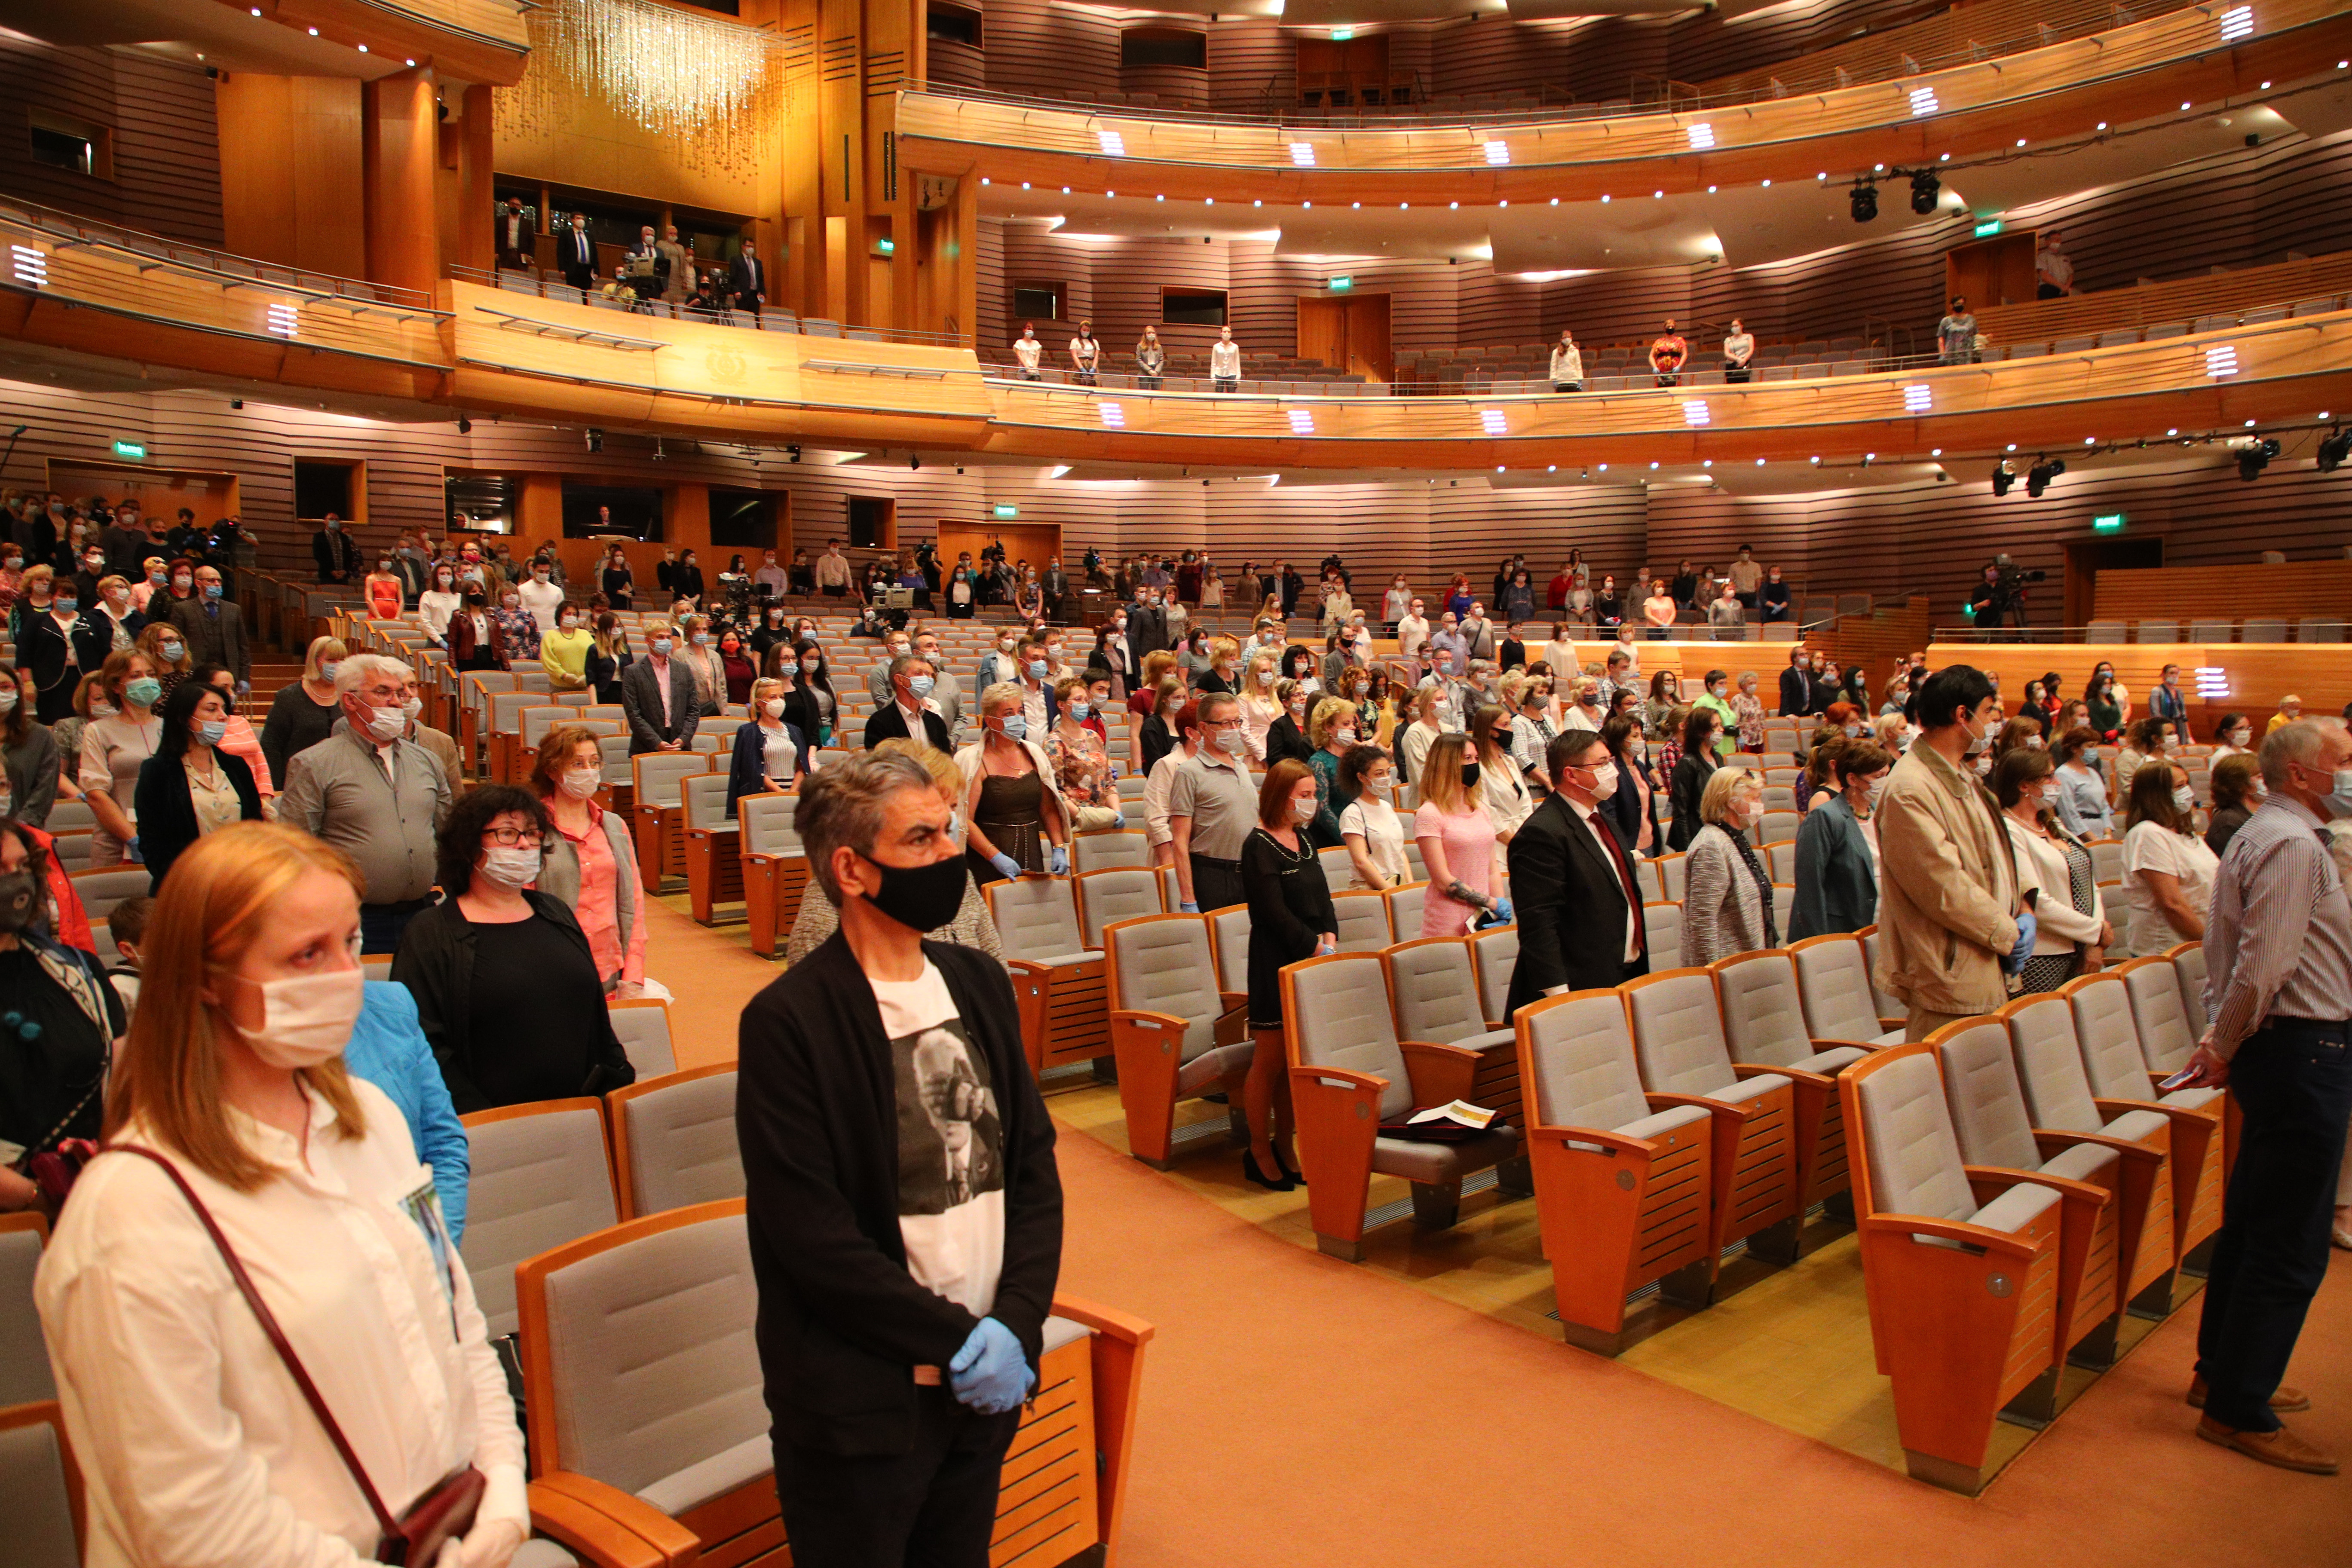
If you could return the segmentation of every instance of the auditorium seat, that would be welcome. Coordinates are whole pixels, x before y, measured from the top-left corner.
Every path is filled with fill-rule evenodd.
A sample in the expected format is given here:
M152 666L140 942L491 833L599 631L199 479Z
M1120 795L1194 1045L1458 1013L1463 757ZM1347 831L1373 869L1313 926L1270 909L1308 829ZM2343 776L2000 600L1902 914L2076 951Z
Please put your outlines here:
M1104 929L1113 922L1164 913L1158 871L1147 867L1125 867L1080 874L1071 879L1082 942L1087 948L1102 949Z
M618 1214L602 1100L576 1098L499 1108L465 1116L470 1163L467 1222L460 1249L491 1337L517 1331L515 1268L520 1262L614 1223Z
M998 930L1019 1008L1024 1046L1034 1074L1087 1060L1107 1060L1110 1057L1103 953L1086 949L1077 923L1070 879L1034 875L987 883L984 895Z
M1874 1047L1902 1043L1902 1021L1881 1015L1872 992L1863 943L1852 933L1832 933L1801 940L1788 949L1797 977L1809 1037Z
M630 823L638 858L640 874L649 895L658 889L665 876L683 872L681 800L684 779L708 772L709 759L701 753L688 752L639 753L631 760L634 822Z
M2100 1142L2071 1140L2063 1133L2037 1138L2018 1079L2007 1028L1997 1019L1973 1017L1940 1028L1927 1042L1936 1054L1959 1148L1972 1173L1980 1166L2029 1174L2064 1196L2053 1353L2086 1367L2104 1368L2114 1362L2123 1304L2118 1279L2121 1155Z
M1391 945L1394 939L1389 921L1386 896L1382 892L1364 889L1338 891L1331 895L1336 924L1338 949L1340 952L1375 952Z
M2326 643L2331 644L2340 643L2345 640L2343 621L2327 617L2305 617L2297 622L2296 641L2301 644Z
M2158 1095L2141 1049L2128 983L2118 973L2108 971L2079 977L2059 990L2071 1005L2085 1077L2102 1115L2114 1116L2122 1107L2154 1110L2170 1120L2174 1255L2188 1271L2201 1274L2203 1259L2191 1255L2221 1228L2224 1184L2222 1125L2227 1109L2226 1091L2213 1088L2186 1088Z
M56 1399L57 1391L38 1316L35 1307L34 1280L50 1231L45 1215L30 1210L0 1215L0 1407Z
M1104 930L1110 1041L1118 1065L1118 1089L1132 1155L1153 1168L1168 1169L1172 1154L1173 1111L1177 1101L1219 1091L1228 1095L1234 1135L1246 1138L1241 1115L1242 1086L1255 1049L1247 1015L1245 990L1221 991L1208 916L1156 914L1115 921Z
M9 1562L13 1568L77 1568L83 1560L79 1543L87 1535L83 1487L58 1403L49 1395L37 1400L0 1402L0 1516L8 1520ZM31 1343L37 1352L42 1342L36 1324Z
M2249 644L2283 644L2287 642L2287 624L2284 619L2275 617L2248 618L2241 625L2241 641Z
M1516 1053L1544 1256L1551 1262L1559 1321L1567 1342L1601 1354L1615 1356L1624 1346L1626 1297L1654 1280L1664 1302L1703 1308L1710 1298L1717 1266L1710 1215L1728 1203L1715 1160L1714 1121L1728 1110L1644 1094L1620 993L1604 988L1549 998L1523 1008L1515 1021Z
M1859 1157L1853 1162L1853 1192L1877 1368L1891 1379L1900 1443L1912 1477L1973 1497L1982 1489L1992 1424L2002 1409L2043 1410L2057 1375L2053 1349L2063 1201L2056 1189L2026 1180L2004 1184L1990 1170L1976 1183L1964 1164L1934 1055L1925 1044L1881 1051L1842 1076L1841 1091Z
M2141 645L2179 643L2180 639L2180 623L2177 620L2161 621L2143 620L2137 624L2137 639Z
M1679 967L1683 916L1682 905L1678 902L1654 900L1643 903L1643 912L1646 954L1653 971Z
M2174 1255L2173 1183L2170 1166L2171 1129L2168 1118L2157 1110L2118 1106L2113 1118L2093 1096L2081 1059L2070 1005L2064 997L2053 994L2011 1002L1996 1014L2008 1027L2018 1076L2036 1132L2101 1138L2123 1153L2118 1268L2124 1294L2136 1315L2160 1317L2169 1310Z
M1482 1053L1482 1062L1465 1098L1482 1107L1499 1111L1515 1126L1523 1122L1512 1031L1485 1009L1468 937L1421 939L1394 945L1381 954L1395 1026L1400 1039L1458 1047Z
M2192 621L2188 640L2193 643L2225 644L2232 641L2233 621L2227 619L2214 619L2208 618Z
M1368 1183L1373 1173L1401 1176L1412 1183L1414 1218L1423 1227L1446 1228L1457 1218L1461 1182L1469 1173L1498 1166L1507 1195L1528 1191L1517 1129L1498 1125L1459 1142L1424 1142L1381 1135L1381 1125L1401 1122L1414 1111L1467 1098L1486 1053L1428 1042L1401 1043L1394 1030L1381 960L1375 953L1341 952L1294 963L1282 970L1283 1001L1300 1163L1309 1184L1311 1218L1321 1251L1348 1262L1361 1262Z
M1125 867L1146 867L1150 864L1147 835L1139 829L1108 829L1078 833L1072 837L1072 869L1080 873Z
M687 879L690 917L704 927L715 924L717 904L741 901L744 897L738 821L724 814L730 774L724 771L688 776L681 782L679 821L680 848Z
M2182 1008L2193 1037L2201 1038L2209 1022L2206 1000L2207 969L2201 942L2191 942L2176 944L2162 955L2173 963L2178 979Z
M89 919L94 922L106 921L117 905L129 898L148 896L152 876L144 865L126 864L119 866L73 871L69 875L70 883Z
M1642 1081L1650 1094L1673 1097L1673 1102L1728 1107L1739 1113L1736 1122L1718 1117L1716 1129L1717 1159L1731 1167L1732 1206L1711 1218L1715 1248L1748 1239L1751 1254L1779 1263L1794 1260L1804 1212L1799 1202L1800 1165L1795 1147L1794 1089L1790 1076L1766 1069L1734 1066L1723 1034L1713 977L1703 968L1678 968L1629 981L1622 986Z
M629 1218L744 1195L744 1177L735 1127L737 1068L732 1061L640 1079L607 1094L614 1165L619 1178L620 1219Z
M1395 940L1403 941L1417 937L1423 929L1423 910L1428 888L1425 881L1413 881L1386 891L1382 896L1386 904L1391 930Z
M608 1017L625 1054L640 1079L664 1076L676 1071L675 1049L667 1001L650 997L625 999L612 997L607 1000Z
M1800 1208L1829 1200L1849 1186L1842 1111L1834 1086L1837 1075L1874 1048L1853 1043L1812 1038L1806 1029L1795 969L1785 949L1773 949L1723 959L1708 966L1716 986L1723 1034L1731 1059L1738 1068L1769 1070L1787 1077L1792 1084Z
M2110 620L2099 620L2088 623L2084 628L2084 641L2087 644L2099 645L2122 644L2126 641L2125 622Z
M1508 993L1519 950L1519 931L1516 924L1491 927L1477 932L1469 939L1477 969L1483 1016L1489 1020L1507 1021Z
M794 825L799 796L793 794L746 794L737 801L739 863L751 951L767 959L775 955L779 933L788 935L797 918L803 898L810 896L813 885L808 859ZM821 888L813 896L824 898Z

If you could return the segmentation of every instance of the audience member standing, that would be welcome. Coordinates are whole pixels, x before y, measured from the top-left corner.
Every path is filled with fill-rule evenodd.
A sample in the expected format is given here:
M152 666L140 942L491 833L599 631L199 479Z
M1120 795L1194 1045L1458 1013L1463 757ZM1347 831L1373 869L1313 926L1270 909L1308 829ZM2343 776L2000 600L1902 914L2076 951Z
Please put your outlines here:
M1973 666L1952 665L1930 677L1918 697L1919 737L1891 773L1876 814L1883 871L1878 919L1880 943L1875 983L1905 1003L1909 1011L1906 1039L1916 1043L1954 1019L1990 1014L2008 999L2002 971L2021 968L2035 944L2035 916L2021 905L2008 840L1996 804L1967 763L1987 746L2002 718L1990 681Z
M1559 343L1551 349L1549 363L1549 377L1556 393L1566 394L1581 392L1584 376L1581 353L1570 330L1563 327Z
M1242 1173L1250 1183L1276 1191L1293 1191L1300 1178L1287 1153L1292 1126L1279 972L1286 964L1337 952L1336 915L1318 857L1305 830L1317 814L1317 785L1307 765L1286 758L1270 765L1259 793L1257 823L1245 840L1239 858L1241 878L1249 913L1248 1011L1255 1045L1243 1094L1249 1144Z
M1650 346L1648 359L1658 386L1663 388L1679 385L1679 374L1687 357L1688 350L1686 341L1676 331L1675 321L1668 319L1660 336Z
M1978 323L1964 297L1954 296L1948 314L1939 320L1937 329L1941 363L1948 364L1967 364L1974 362Z
M1832 763L1840 784L1837 797L1804 816L1796 840L1795 894L1787 937L1791 942L1813 936L1858 931L1875 921L1878 898L1878 849L1871 833L1872 804L1895 760L1892 754L1865 742L1843 747Z
M646 929L644 889L629 830L620 814L599 807L593 798L602 782L602 761L596 735L579 725L557 725L540 744L530 786L546 807L554 831L544 839L545 856L535 887L566 904L583 931L605 992L616 999L633 999L642 994Z
M701 714L694 675L684 660L676 658L676 633L667 622L648 622L646 626L648 658L630 663L620 674L621 695L631 738L629 751L632 755L659 751L675 752L689 747Z
M1134 351L1138 370L1138 385L1139 390L1155 391L1160 389L1166 361L1165 350L1157 336L1155 326L1147 323ZM1186 597L1198 597L1196 592Z
M1487 911L1505 923L1511 920L1511 900L1491 891L1496 865L1504 856L1494 821L1485 806L1481 765L1462 732L1440 735L1428 752L1413 826L1428 878L1421 936L1462 936Z
M2262 794L2254 785L2259 774L2259 758L2242 752L2219 758L2212 765L2210 780L2211 808L2204 841L2217 858L2227 853L2228 843L2261 805Z
M2338 1460L2282 1426L2278 1413L2305 1408L2306 1397L2280 1383L2327 1265L2331 1200L2352 1111L2352 905L2322 835L2328 819L2352 816L2352 740L2343 729L2297 722L2266 737L2260 754L2268 797L2233 840L2219 869L2206 936L2208 1028L2190 1063L2200 1085L2228 1086L2242 1123L2200 1322L2197 1376L2188 1397L2205 1410L2198 1435L2271 1464L2316 1473L2336 1474Z
M1609 987L1648 972L1640 890L1617 832L1601 815L1601 807L1631 784L1601 735L1571 730L1552 742L1546 762L1555 790L1513 837L1507 857L1511 886L1516 893L1520 939L1507 1004L1511 1014L1538 1000L1574 990Z
M1081 321L1076 335L1071 340L1068 350L1072 366L1074 383L1084 385L1095 385L1097 382L1097 372L1101 356L1101 345L1094 336L1091 321Z
M1686 852L1703 824L1702 809L1705 792L1721 760L1717 742L1723 731L1722 718L1711 710L1693 707L1685 720L1680 738L1681 754L1675 763L1670 776L1669 849Z
M575 213L571 219L569 228L558 232L558 259L566 285L584 290L593 283L597 271L597 255L594 243L588 230L584 215Z
M1750 367L1756 350L1755 341L1739 319L1734 318L1722 345L1724 375L1727 384L1738 384L1749 383L1752 374Z
M2063 253L2062 235L2057 230L2046 230L2038 235L2035 259L2038 299L2051 299L2063 297L2074 293L2074 268L2070 258Z
M2061 825L2051 804L2054 795L2053 765L2047 752L2023 749L2004 755L1995 766L1991 782L2016 858L2022 892L2032 892L2037 927L2034 949L2023 966L2019 991L2029 995L2054 991L2081 973L2103 968L2105 951L2114 943L2088 847Z
M1250 782L1247 765L1248 743L1238 700L1222 692L1201 697L1193 714L1201 740L1200 751L1177 764L1170 783L1168 817L1182 912L1202 912L1244 901L1239 867L1239 852L1257 817L1257 790Z
M1024 323L1021 334L1012 345L1020 379L1034 382L1043 379L1041 370L1044 344L1035 335L1034 326Z
M755 241L747 236L740 242L740 251L729 267L729 286L735 310L749 311L757 319L765 304L768 283L763 262L757 254Z
M1748 835L1762 819L1761 775L1739 767L1723 767L1709 777L1699 807L1704 825L1694 836L1686 856L1681 953L1684 963L1696 966L1779 944L1770 878Z
M222 694L212 686L184 681L158 710L159 736L153 752L141 767L137 786L137 812L142 857L151 875L151 893L158 891L176 860L203 837L243 820L259 820L263 811L253 774L243 760L223 750L227 713Z
M1222 327L1218 342L1212 346L1209 358L1213 392L1230 393L1237 391L1242 367L1241 347L1233 340L1231 327Z
M167 617L185 637L191 659L194 664L217 664L234 672L240 694L250 689L251 658L239 605L226 597L223 575L218 568L206 563L194 569L191 597L173 601L166 611Z
M2059 818L2068 830L2080 838L2106 838L2116 837L2106 784L2095 770L2091 752L2098 742L2096 733L2086 727L2078 727L2059 735L2050 750L2057 765L2055 806Z
M2219 861L2217 856L2194 831L2194 801L2184 768L2158 760L2143 765L2129 784L2124 848L2124 873L2130 920L2125 955L2158 955L2177 943L2203 939Z
M356 580L361 571L361 551L336 514L330 511L311 538L311 552L320 584L351 584Z

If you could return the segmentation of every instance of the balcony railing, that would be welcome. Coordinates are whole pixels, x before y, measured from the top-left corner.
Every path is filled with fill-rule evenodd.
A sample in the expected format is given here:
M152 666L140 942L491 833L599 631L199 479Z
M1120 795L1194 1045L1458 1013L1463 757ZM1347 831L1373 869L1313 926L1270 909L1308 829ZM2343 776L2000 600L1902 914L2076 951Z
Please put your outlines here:
M226 286L247 285L357 305L429 310L434 301L421 291L291 267L100 222L13 197L0 200L0 219L39 233L58 253L80 246L116 254L139 269L158 266L215 277Z
M788 309L772 306L759 311L690 310L658 298L640 300L627 290L610 296L598 289L584 289L520 270L500 268L494 271L451 265L447 275L453 279L521 295L609 310L622 315L696 321L712 325L854 341L892 342L947 348L971 348L971 334L932 332L850 325L826 319L800 317Z

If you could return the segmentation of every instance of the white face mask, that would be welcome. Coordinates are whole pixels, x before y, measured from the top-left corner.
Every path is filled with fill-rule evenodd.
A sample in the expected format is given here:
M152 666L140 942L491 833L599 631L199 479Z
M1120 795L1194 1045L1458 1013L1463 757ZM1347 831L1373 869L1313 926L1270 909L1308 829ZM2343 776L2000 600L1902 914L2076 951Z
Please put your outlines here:
M785 707L785 701L780 698L772 698L764 700L761 705L763 714L770 719L781 719Z
M314 1067L342 1054L363 1002L364 971L354 968L258 983L264 1000L264 1020L259 1029L237 1031L248 1047L266 1064L284 1070Z
M1312 822L1317 813L1317 803L1311 796L1293 802L1293 816L1297 823L1303 826Z
M2026 744L2029 749L2038 751L2044 749L2045 743L2043 737L2039 734L2028 735Z
M600 785L600 770L593 767L575 767L565 771L559 778L559 784L564 794L574 799L584 800L593 795Z
M1247 743L1246 737L1243 731L1237 730L1221 731L1216 737L1216 742L1219 748L1230 756L1239 756L1244 753Z
M530 885L541 872L543 858L539 849L521 846L494 846L487 848L480 872L490 881L507 889L519 889Z
M367 728L371 737L380 744L389 743L400 739L406 731L410 716L404 706L373 708Z
M2171 793L2176 808L2186 813L2194 809L2195 802L2192 789L2188 786L2179 786Z
M1616 793L1620 783L1620 773L1615 762L1602 763L1594 772L1594 781L1591 790L1596 801L1609 799Z

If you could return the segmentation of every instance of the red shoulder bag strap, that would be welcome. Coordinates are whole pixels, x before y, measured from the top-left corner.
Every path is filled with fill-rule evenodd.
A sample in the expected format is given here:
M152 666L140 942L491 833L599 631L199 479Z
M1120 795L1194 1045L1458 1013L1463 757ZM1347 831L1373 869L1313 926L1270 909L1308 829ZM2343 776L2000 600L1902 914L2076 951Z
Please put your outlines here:
M285 1334L209 1211L173 1163L159 1153L142 1146L124 1143L109 1145L104 1152L117 1152L141 1156L160 1166L187 1201L221 1256L230 1274L274 1349L364 1496L385 1537L398 1536L400 1530Z

